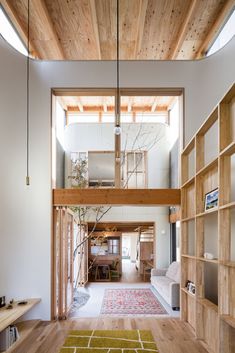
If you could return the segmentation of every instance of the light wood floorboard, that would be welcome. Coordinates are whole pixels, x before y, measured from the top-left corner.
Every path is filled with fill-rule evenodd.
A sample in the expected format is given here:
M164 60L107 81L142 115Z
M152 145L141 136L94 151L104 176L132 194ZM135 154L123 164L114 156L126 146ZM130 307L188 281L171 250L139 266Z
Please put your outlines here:
M80 319L51 323L42 323L26 341L12 353L57 353L62 345L69 329L109 329L113 330L118 329L147 329L151 330L157 344L160 353L208 353L198 340L196 340L188 325L178 319L166 319L144 318L127 318L102 318Z

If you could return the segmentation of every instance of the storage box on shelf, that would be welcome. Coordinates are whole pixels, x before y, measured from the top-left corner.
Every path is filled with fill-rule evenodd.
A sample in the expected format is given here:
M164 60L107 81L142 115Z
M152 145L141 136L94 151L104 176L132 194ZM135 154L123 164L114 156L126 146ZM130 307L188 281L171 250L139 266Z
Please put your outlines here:
M221 101L184 150L181 157L182 197L181 258L182 263L181 290L181 316L194 328L197 338L201 340L208 350L215 353L235 353L235 210L235 87L234 85ZM205 207L205 195L218 188L218 205L208 210ZM196 290L195 296L187 290L186 285L188 280L194 282ZM209 254L208 258L205 253Z

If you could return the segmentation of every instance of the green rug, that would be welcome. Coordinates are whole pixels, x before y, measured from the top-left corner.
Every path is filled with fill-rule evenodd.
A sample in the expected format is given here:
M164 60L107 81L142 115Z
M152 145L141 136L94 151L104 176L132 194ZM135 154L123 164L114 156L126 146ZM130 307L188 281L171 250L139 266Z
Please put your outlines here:
M74 331L69 331L68 335L63 346L60 350L60 353L145 353L157 353L158 351L152 335L151 331L145 330L93 330L95 331L87 330L72 330Z

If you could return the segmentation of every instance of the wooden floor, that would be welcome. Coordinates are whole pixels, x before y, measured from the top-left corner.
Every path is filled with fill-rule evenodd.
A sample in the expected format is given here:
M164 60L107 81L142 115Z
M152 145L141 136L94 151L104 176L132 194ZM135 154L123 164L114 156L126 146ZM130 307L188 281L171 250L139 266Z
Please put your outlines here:
M152 331L160 353L208 353L199 342L194 337L188 325L182 322L178 319L164 319L142 318L99 318L95 319L79 319L53 323L47 322L41 323L25 341L22 344L10 353L57 353L62 345L69 329L125 329L148 329Z
M125 283L136 283L143 282L143 278L136 269L136 264L131 262L130 260L123 260L122 263L122 275L120 279L120 282Z

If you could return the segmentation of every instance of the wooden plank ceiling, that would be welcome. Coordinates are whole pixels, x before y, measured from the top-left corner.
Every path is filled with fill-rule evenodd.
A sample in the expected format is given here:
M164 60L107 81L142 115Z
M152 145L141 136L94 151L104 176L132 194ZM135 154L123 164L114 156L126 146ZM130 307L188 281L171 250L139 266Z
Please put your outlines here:
M115 103L114 96L61 96L57 97L60 103L64 110L71 112L95 112L114 113L115 109ZM157 112L166 113L168 109L175 99L175 97L169 96L121 96L121 111L126 113L141 112L146 112L153 113Z
M235 4L235 0L120 0L120 60L159 60L182 59L193 59L202 57L231 12ZM30 47L32 54L42 59L73 60L116 60L116 0L30 0ZM27 35L27 0L0 0L2 5L25 42Z

